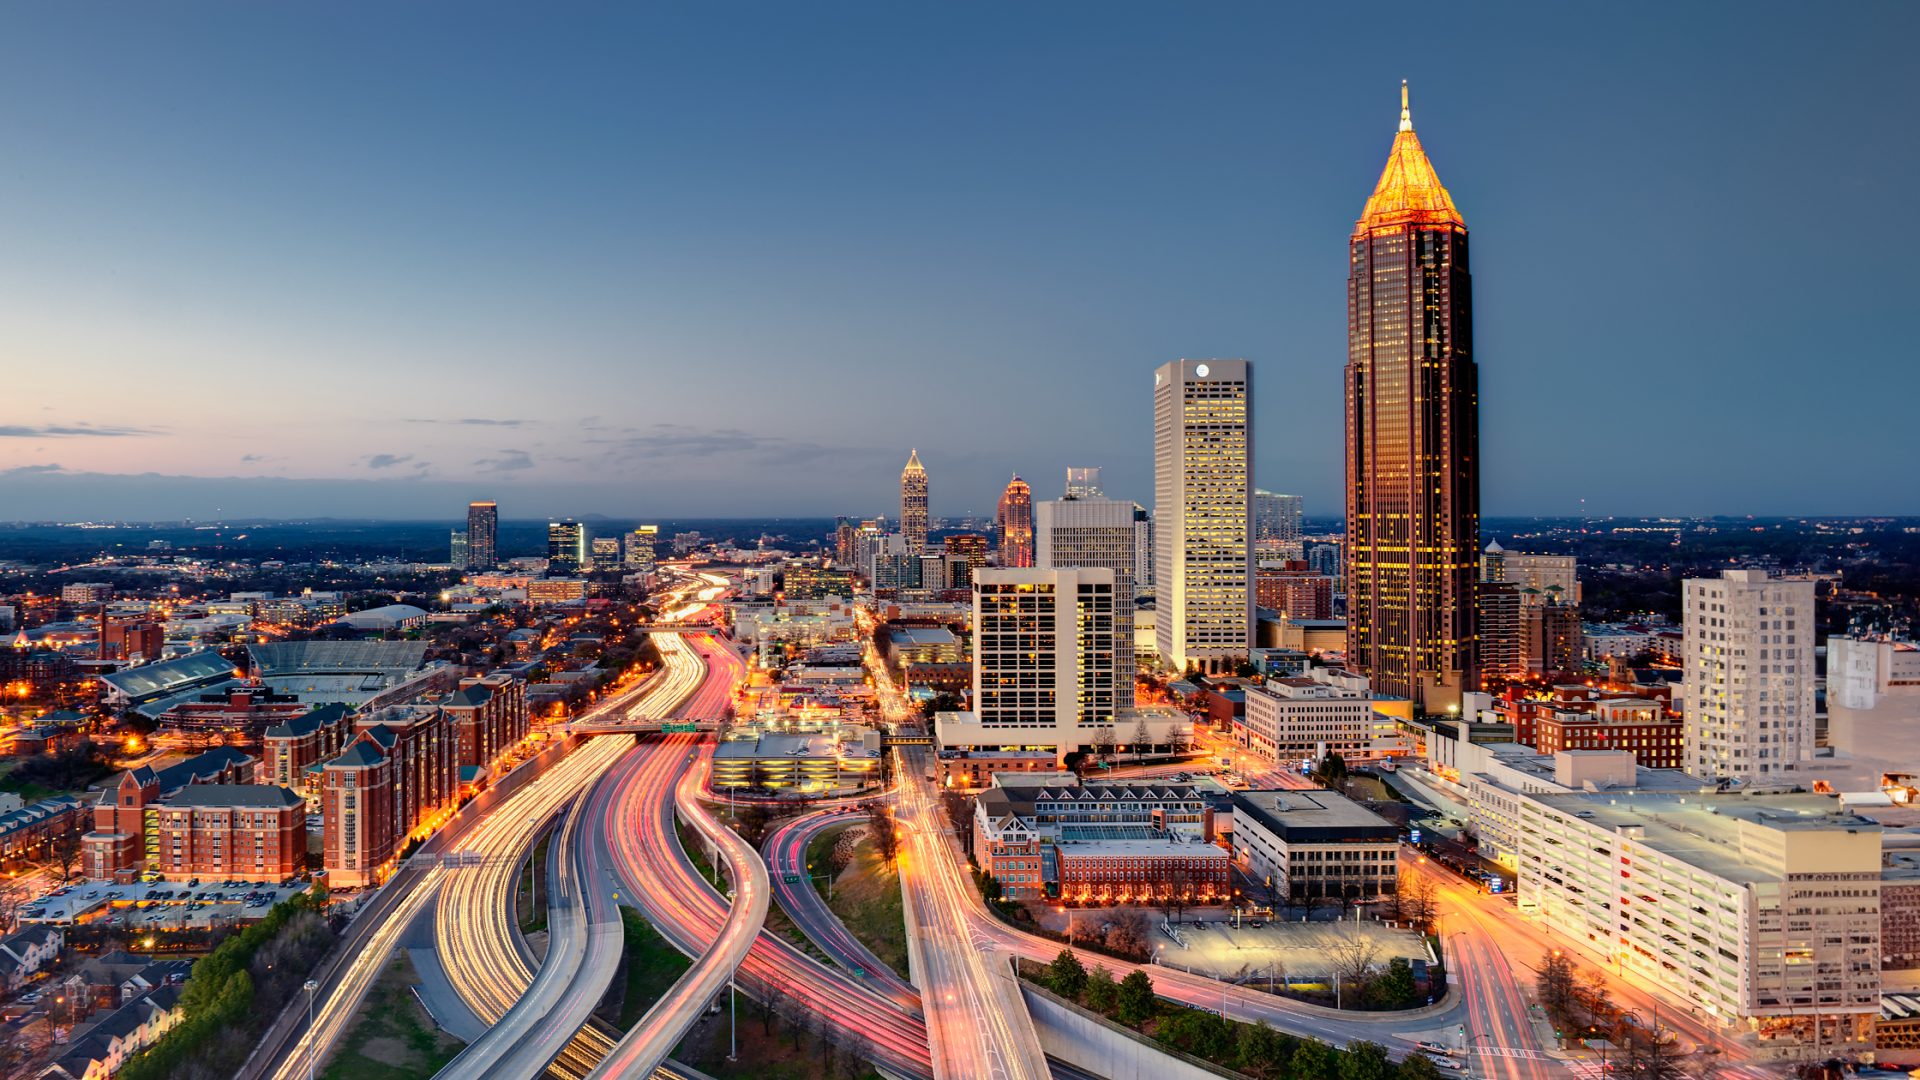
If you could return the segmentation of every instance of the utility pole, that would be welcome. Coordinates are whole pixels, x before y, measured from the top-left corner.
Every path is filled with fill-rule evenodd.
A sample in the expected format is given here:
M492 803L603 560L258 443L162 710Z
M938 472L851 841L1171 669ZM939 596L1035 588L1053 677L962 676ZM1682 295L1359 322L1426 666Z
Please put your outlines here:
M309 979L304 982L303 987L307 992L309 997L309 1022L307 1035L309 1075L309 1080L314 1080L317 1064L317 1046L314 1036L314 1025L315 995L319 985L316 980Z

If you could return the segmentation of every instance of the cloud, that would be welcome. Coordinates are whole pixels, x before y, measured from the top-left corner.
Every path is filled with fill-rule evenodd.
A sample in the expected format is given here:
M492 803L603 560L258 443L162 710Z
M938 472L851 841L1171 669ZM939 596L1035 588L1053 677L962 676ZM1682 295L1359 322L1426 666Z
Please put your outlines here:
M804 464L828 455L851 453L851 449L757 434L736 429L697 430L680 425L658 423L648 433L585 440L609 447L609 457L616 461L648 460L692 456L740 455L757 464L771 466Z
M511 449L503 449L497 452L500 456L493 458L484 458L474 462L475 466L485 472L507 472L518 471L532 468L535 464L531 456L525 450Z
M499 427L521 427L529 421L520 419L468 417L444 419L426 418L410 418L404 422L416 424L432 424L466 426Z
M160 435L156 430L128 427L110 426L100 427L84 425L0 425L0 437L11 438L123 437Z
M51 463L47 464L26 465L0 471L0 476L26 476L59 473L66 471L61 465Z
M413 454L396 455L389 453L380 453L369 456L364 460L364 464L371 469L384 469L405 463L413 459Z

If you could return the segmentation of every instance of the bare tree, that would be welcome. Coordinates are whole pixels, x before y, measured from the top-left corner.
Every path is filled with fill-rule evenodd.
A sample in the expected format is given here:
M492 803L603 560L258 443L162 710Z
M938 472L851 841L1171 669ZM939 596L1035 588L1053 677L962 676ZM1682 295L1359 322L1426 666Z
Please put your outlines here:
M869 1070L869 1064L875 1055L874 1043L865 1035L857 1031L849 1031L843 1039L843 1052L839 1064L839 1073L846 1080L861 1080Z
M1103 727L1094 736L1093 745L1096 758L1101 762L1110 764L1114 758L1116 743L1116 737L1111 727Z
M55 834L51 839L50 860L57 872L62 885L70 882L80 864L84 848L83 839L84 833L78 829L69 828Z
M758 998L754 1003L754 1007L761 1020L764 1034L768 1036L773 1035L777 1023L784 1016L786 1002L789 996L789 990L785 981L777 978L769 978L762 987Z
M1359 935L1350 929L1341 935L1341 940L1328 950L1328 957L1338 975L1349 984L1357 985L1365 981L1373 967L1377 956L1377 945L1370 937Z
M1173 730L1169 734L1169 745L1171 754L1175 756L1185 756L1191 752L1193 744L1191 727L1183 726Z
M1151 730L1146 719L1142 717L1137 723L1133 734L1133 750L1136 761L1144 759L1151 744Z
M29 898L29 891L25 884L16 879L0 879L0 934L11 933L17 926L20 912Z

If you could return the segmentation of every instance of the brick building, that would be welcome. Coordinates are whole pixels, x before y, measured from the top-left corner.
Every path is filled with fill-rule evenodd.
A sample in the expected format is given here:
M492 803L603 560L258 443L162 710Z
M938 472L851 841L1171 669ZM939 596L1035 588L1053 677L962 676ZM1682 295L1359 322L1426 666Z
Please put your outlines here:
M330 888L349 888L378 884L390 869L395 851L393 761L374 739L356 739L347 749L322 766L323 860Z
M354 732L353 709L338 703L323 706L270 727L264 733L259 782L293 789L317 805L319 798L319 765L340 752Z
M1053 898L1087 903L1148 903L1171 892L1197 903L1230 894L1230 854L1215 842L1214 814L1226 801L1225 790L1209 785L1125 781L1080 784L1068 773L1024 775L1000 774L976 801L973 840L974 859L1010 897L1029 899Z
M305 800L288 788L261 784L197 784L188 786L158 806L158 849L154 869L168 880L197 879L212 881L282 881L305 871L307 851Z
M447 716L456 745L455 760L460 782L477 784L488 776L497 760L503 753L526 738L529 728L525 683L511 674L501 672L463 679L458 687L440 706Z
M1562 750L1623 750L1633 752L1637 764L1646 768L1681 769L1684 746L1683 724L1666 716L1658 702L1636 698L1598 702L1594 712L1549 709L1540 711L1533 724L1531 745L1546 755Z
M159 803L194 784L235 785L253 782L255 759L232 747L214 749L160 771L145 766L125 772L114 787L101 792L93 806L93 829L82 838L82 861L88 878L131 880L151 867L159 857Z

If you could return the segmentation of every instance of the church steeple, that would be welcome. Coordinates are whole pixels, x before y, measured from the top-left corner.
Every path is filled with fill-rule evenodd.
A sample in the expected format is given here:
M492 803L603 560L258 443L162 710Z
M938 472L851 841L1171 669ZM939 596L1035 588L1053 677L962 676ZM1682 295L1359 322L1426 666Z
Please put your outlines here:
M1425 153L1412 127L1407 86L1403 80L1399 125L1386 166L1356 225L1356 237L1377 228L1405 225L1445 225L1464 226L1464 221Z

